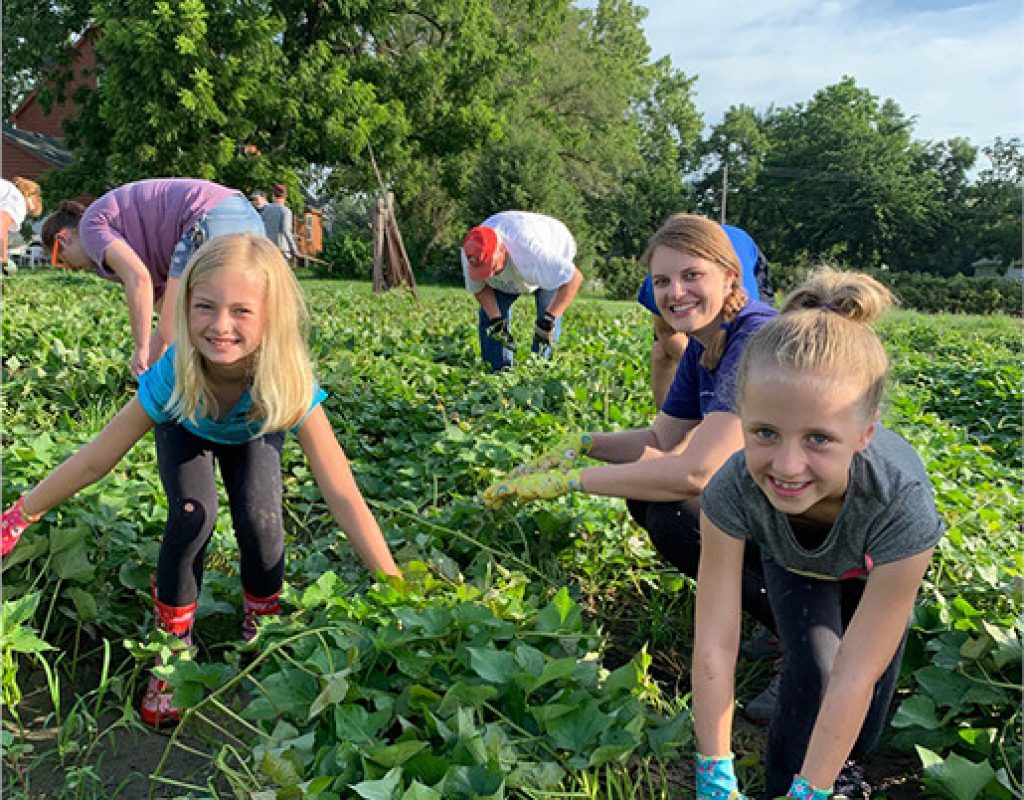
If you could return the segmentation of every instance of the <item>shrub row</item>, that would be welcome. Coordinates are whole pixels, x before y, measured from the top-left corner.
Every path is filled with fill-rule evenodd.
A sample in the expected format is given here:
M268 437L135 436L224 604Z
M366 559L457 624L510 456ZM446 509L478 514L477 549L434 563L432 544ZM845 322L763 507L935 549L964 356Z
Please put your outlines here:
M925 273L891 272L886 270L866 269L867 273L872 275L894 292L899 299L901 307L927 313L957 313L986 315L993 314L1022 315L1022 285L1018 281L1004 278L976 278L960 275L949 277ZM793 267L772 265L772 277L779 295L783 296L803 280L812 268L806 265Z
M883 270L865 270L890 288L898 297L903 308L929 313L1000 314L1022 316L1022 285L1018 281L1002 278L974 278L962 275L947 277L923 273L892 272ZM645 274L645 269L634 258L614 257L597 262L597 274L609 299L627 300L635 298L639 286ZM809 265L787 266L771 264L771 277L779 298L801 282L812 269Z

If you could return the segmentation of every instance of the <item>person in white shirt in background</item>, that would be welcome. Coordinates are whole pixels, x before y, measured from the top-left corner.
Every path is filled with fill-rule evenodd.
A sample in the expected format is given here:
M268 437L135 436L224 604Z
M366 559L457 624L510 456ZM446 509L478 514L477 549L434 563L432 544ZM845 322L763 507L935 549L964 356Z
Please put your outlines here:
M560 337L562 316L575 297L583 281L583 275L575 264L576 242L565 224L549 216L523 211L504 211L490 217L467 233L460 252L466 287L480 303L478 326L482 358L494 372L510 368L514 358L514 343L510 326L512 305L522 294L534 294L536 317L532 351L548 359Z

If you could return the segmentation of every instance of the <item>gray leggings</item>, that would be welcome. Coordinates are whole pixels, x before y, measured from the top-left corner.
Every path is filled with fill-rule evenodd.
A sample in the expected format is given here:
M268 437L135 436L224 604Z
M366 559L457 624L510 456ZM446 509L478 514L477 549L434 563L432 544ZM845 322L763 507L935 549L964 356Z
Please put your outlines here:
M763 556L765 582L783 652L779 700L770 726L765 755L766 799L786 795L794 775L799 773L842 637L863 595L865 584L863 580L826 581L796 574L784 569L769 557ZM872 700L850 757L861 760L877 744L885 724L895 689L906 639L905 633L890 663L875 686Z
M196 436L174 422L156 426L155 435L160 476L168 499L168 517L157 563L157 596L162 603L182 607L197 600L202 583L204 555L215 526L218 504L214 462L219 464L228 499L233 526L240 553L242 587L253 597L269 597L282 587L284 564L284 537L282 511L281 451L285 433L271 433L240 445L219 444Z

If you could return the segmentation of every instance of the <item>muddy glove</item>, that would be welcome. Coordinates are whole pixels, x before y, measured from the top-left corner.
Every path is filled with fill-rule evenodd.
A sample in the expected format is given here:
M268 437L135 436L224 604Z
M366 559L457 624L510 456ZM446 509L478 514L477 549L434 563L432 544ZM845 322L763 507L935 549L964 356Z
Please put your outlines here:
M549 499L558 497L572 491L582 491L581 469L575 469L566 471L553 471L508 478L496 482L486 489L481 497L488 507L496 508L507 502L523 503L538 499Z
M14 504L3 513L0 525L0 538L2 538L2 549L0 549L0 555L7 556L17 543L23 533L29 525L37 521L41 515L29 516L22 509L23 498L19 498Z
M833 794L831 790L819 789L815 788L804 778L798 775L794 777L793 782L785 798L794 798L797 800L829 800Z
M698 753L696 757L696 800L746 800L745 796L738 789L738 783L734 772L732 755L722 758L702 756Z
M548 471L554 469L565 470L569 468L581 457L589 453L593 446L593 436L588 433L575 433L554 447L544 452L541 456L534 460L518 467L510 474L514 477L518 477L529 474Z
M501 316L489 319L486 328L486 333L491 337L497 340L505 347L512 349L514 346L514 340L512 336L508 319Z
M536 323L534 335L534 342L538 347L549 346L553 343L553 331L555 322L557 318L549 312L546 311L541 318Z

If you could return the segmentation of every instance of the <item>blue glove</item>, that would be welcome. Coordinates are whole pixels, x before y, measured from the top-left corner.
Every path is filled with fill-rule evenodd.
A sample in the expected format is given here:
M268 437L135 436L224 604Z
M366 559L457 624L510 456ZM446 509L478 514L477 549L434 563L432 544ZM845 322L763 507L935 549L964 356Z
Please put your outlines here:
M733 767L733 758L732 754L726 757L708 757L697 753L696 758L696 800L746 800L745 796L738 790L738 784Z

